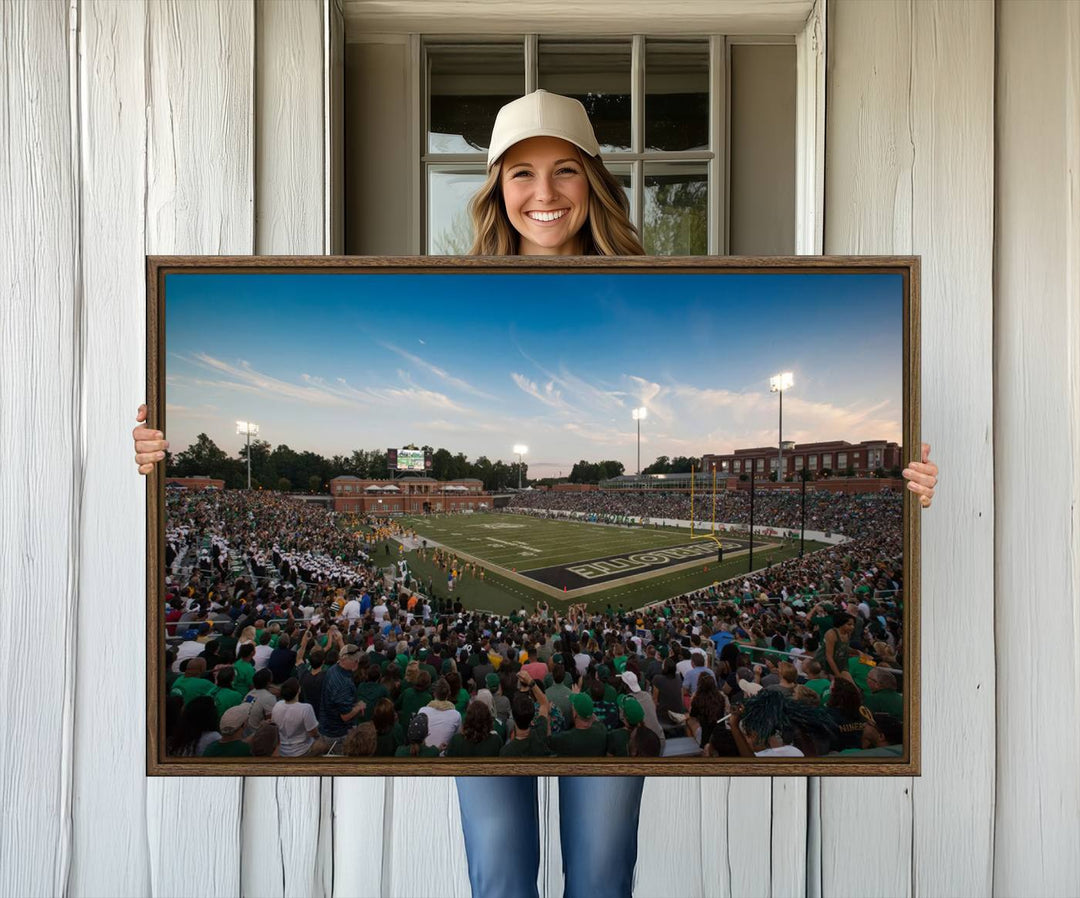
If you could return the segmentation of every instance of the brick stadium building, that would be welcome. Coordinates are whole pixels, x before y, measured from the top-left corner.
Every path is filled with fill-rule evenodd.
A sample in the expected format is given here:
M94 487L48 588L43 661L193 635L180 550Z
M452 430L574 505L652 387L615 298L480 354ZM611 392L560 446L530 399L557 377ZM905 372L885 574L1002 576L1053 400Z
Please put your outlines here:
M189 477L166 477L166 487L171 485L177 487L193 490L200 490L209 488L221 490L225 489L225 480L212 478L205 475L198 475Z
M896 443L881 440L851 444L845 441L833 441L798 444L783 453L784 477L798 478L805 468L815 478L819 478L825 470L836 476L851 470L854 476L869 476L879 469L886 471L903 467L901 447ZM703 470L710 472L715 468L718 477L748 475L753 469L757 479L766 480L777 470L778 448L774 446L738 450L728 455L705 454L702 459Z
M330 490L334 511L352 512L381 515L417 514L472 510L488 510L492 504L492 497L484 491L481 480L468 478L442 482L426 476L400 478L396 480L382 479L363 479L350 475L343 475L330 480Z

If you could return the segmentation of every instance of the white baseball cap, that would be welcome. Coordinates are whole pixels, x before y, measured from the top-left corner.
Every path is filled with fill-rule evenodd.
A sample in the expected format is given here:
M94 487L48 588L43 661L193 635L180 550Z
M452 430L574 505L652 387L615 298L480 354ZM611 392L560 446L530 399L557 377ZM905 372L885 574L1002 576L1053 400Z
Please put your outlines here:
M549 136L564 139L591 156L597 156L600 148L585 109L579 100L541 90L537 90L505 105L498 112L492 132L487 161L488 169L513 145L527 138L538 136Z

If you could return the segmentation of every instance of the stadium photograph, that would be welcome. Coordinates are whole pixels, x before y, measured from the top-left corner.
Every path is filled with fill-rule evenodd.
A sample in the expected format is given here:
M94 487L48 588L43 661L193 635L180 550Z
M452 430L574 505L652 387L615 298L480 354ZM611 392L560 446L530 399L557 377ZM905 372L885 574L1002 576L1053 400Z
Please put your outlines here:
M748 762L758 774L814 769L831 773L910 770L913 702L904 589L904 338L910 286L901 268L814 269L780 262L751 271L687 266L662 270L434 268L428 271L221 270L194 266L161 275L163 422L171 447L163 469L163 522L151 599L150 706L154 772L408 773L499 771L584 772L640 764L709 776Z

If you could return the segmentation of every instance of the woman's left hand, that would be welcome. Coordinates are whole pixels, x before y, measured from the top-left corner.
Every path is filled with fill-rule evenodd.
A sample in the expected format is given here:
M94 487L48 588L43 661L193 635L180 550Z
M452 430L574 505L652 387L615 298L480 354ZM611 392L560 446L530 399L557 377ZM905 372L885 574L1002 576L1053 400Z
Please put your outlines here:
M903 470L902 475L908 481L907 488L916 494L923 508L929 508L934 496L939 472L936 464L929 460L930 445L924 442L921 446L921 462L912 462Z

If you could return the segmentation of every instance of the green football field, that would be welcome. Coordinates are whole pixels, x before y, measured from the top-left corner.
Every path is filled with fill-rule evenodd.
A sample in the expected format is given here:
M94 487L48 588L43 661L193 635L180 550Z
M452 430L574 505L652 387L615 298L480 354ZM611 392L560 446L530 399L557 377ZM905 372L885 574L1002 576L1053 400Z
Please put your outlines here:
M452 594L467 607L503 613L524 607L532 611L538 601L547 600L554 607L585 602L590 609L633 609L748 572L747 538L722 535L724 562L718 564L716 543L710 539L692 538L688 529L614 526L596 523L548 520L512 514L480 513L467 515L436 515L399 518L398 522L429 543L425 558L416 550L403 551L394 543L389 554L382 545L377 549L377 559L405 557L417 579L437 596L449 596L446 572L433 564L431 547L438 544L464 560L478 561L484 569L484 578L470 574L459 577ZM755 541L753 561L755 569L798 554L798 544L792 547L758 537ZM806 552L821 548L821 544L806 541Z

